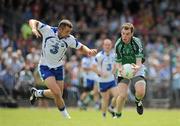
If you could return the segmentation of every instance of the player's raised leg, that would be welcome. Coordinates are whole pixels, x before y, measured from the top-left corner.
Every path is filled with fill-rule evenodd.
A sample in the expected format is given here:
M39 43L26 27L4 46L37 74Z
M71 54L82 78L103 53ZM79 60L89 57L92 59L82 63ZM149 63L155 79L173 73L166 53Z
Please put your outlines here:
M51 90L49 89L43 90L39 90L34 87L33 86L30 90L31 95L30 99L30 103L33 105L34 105L36 100L39 98L44 97L54 99L54 96Z
M52 76L48 77L46 80L45 78L45 82L47 86L50 89L46 90L38 90L34 88L30 89L33 90L33 93L31 97L32 97L32 96L36 98L41 97L53 98L57 107L64 117L69 118L70 118L70 117L66 109L64 101L62 97L63 93L63 81L57 81L56 82L55 77Z

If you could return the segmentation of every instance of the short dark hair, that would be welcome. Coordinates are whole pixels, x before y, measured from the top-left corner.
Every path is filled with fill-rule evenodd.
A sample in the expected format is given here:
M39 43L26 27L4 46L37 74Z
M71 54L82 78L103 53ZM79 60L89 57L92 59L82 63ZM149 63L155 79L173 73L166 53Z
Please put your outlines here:
M73 28L73 26L71 22L72 21L66 20L68 19L64 19L60 21L58 25L58 27L63 27L68 26L69 28Z

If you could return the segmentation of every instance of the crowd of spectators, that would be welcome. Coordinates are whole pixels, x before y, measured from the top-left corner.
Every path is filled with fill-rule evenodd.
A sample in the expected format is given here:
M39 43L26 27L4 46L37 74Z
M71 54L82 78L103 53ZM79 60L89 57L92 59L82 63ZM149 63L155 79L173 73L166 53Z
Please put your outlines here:
M87 47L101 49L101 43L104 38L109 37L114 43L120 34L120 26L126 22L130 22L134 24L135 28L135 35L141 38L145 46L145 49L148 68L148 77L150 85L153 89L153 93L155 97L163 98L168 96L168 90L173 89L173 92L177 92L174 96L180 95L180 51L180 2L177 0L131 0L25 0L2 0L0 7L0 63L0 81L12 96L16 98L18 90L22 88L22 85L32 85L36 83L35 78L33 73L35 70L40 57L41 41L33 36L30 28L27 22L29 19L34 18L42 22L53 26L57 26L60 20L66 18L73 22L74 29L72 34L77 37L80 41L88 46ZM66 84L71 84L75 82L78 84L78 75L73 75L78 73L80 63L81 55L73 51L75 50L69 50L65 59L67 75ZM171 80L171 75L174 78ZM9 16L10 13L13 16Z

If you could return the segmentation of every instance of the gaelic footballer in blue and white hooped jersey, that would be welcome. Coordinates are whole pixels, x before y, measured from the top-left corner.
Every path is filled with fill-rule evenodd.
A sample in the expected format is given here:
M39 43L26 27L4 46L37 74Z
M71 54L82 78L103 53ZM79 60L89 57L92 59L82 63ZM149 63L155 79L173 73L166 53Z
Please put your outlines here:
M67 36L69 37L63 38L59 38L58 36L57 27L52 27L48 25L41 23L39 23L38 28L38 29L42 35L43 39L42 48L42 53L40 61L40 63L38 64L48 66L50 68L55 68L60 66L63 65L63 61L62 60L68 47L74 48L77 49L81 48L81 46L82 44L76 40L76 38L72 35Z
M104 74L105 72L107 76L108 75L106 78L100 77L99 78L99 82L106 82L111 81L115 79L113 74L112 73L115 62L115 54L113 49L108 55L103 51L101 51L97 54L95 58L95 62L97 65L99 70L103 72Z

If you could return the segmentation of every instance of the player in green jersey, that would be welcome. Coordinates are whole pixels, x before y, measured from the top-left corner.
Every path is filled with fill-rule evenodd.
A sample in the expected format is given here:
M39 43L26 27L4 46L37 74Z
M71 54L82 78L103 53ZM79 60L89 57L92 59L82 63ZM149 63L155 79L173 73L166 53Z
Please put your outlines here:
M146 89L145 71L145 67L143 64L144 60L143 47L141 42L139 38L133 36L134 32L134 28L133 24L129 23L126 23L122 25L121 32L121 36L117 41L115 45L116 61L117 64L116 65L119 72L120 73L118 77L118 83L119 95L116 102L117 111L116 112L116 118L121 117L122 113L122 109L125 103L126 99L128 95L128 89L130 86L130 88L133 94L134 92L135 97L135 101L137 108L137 113L141 115L143 114L143 107L142 100L145 95ZM128 79L121 77L122 67L123 64L131 64L133 65L134 73L134 77L130 79Z

